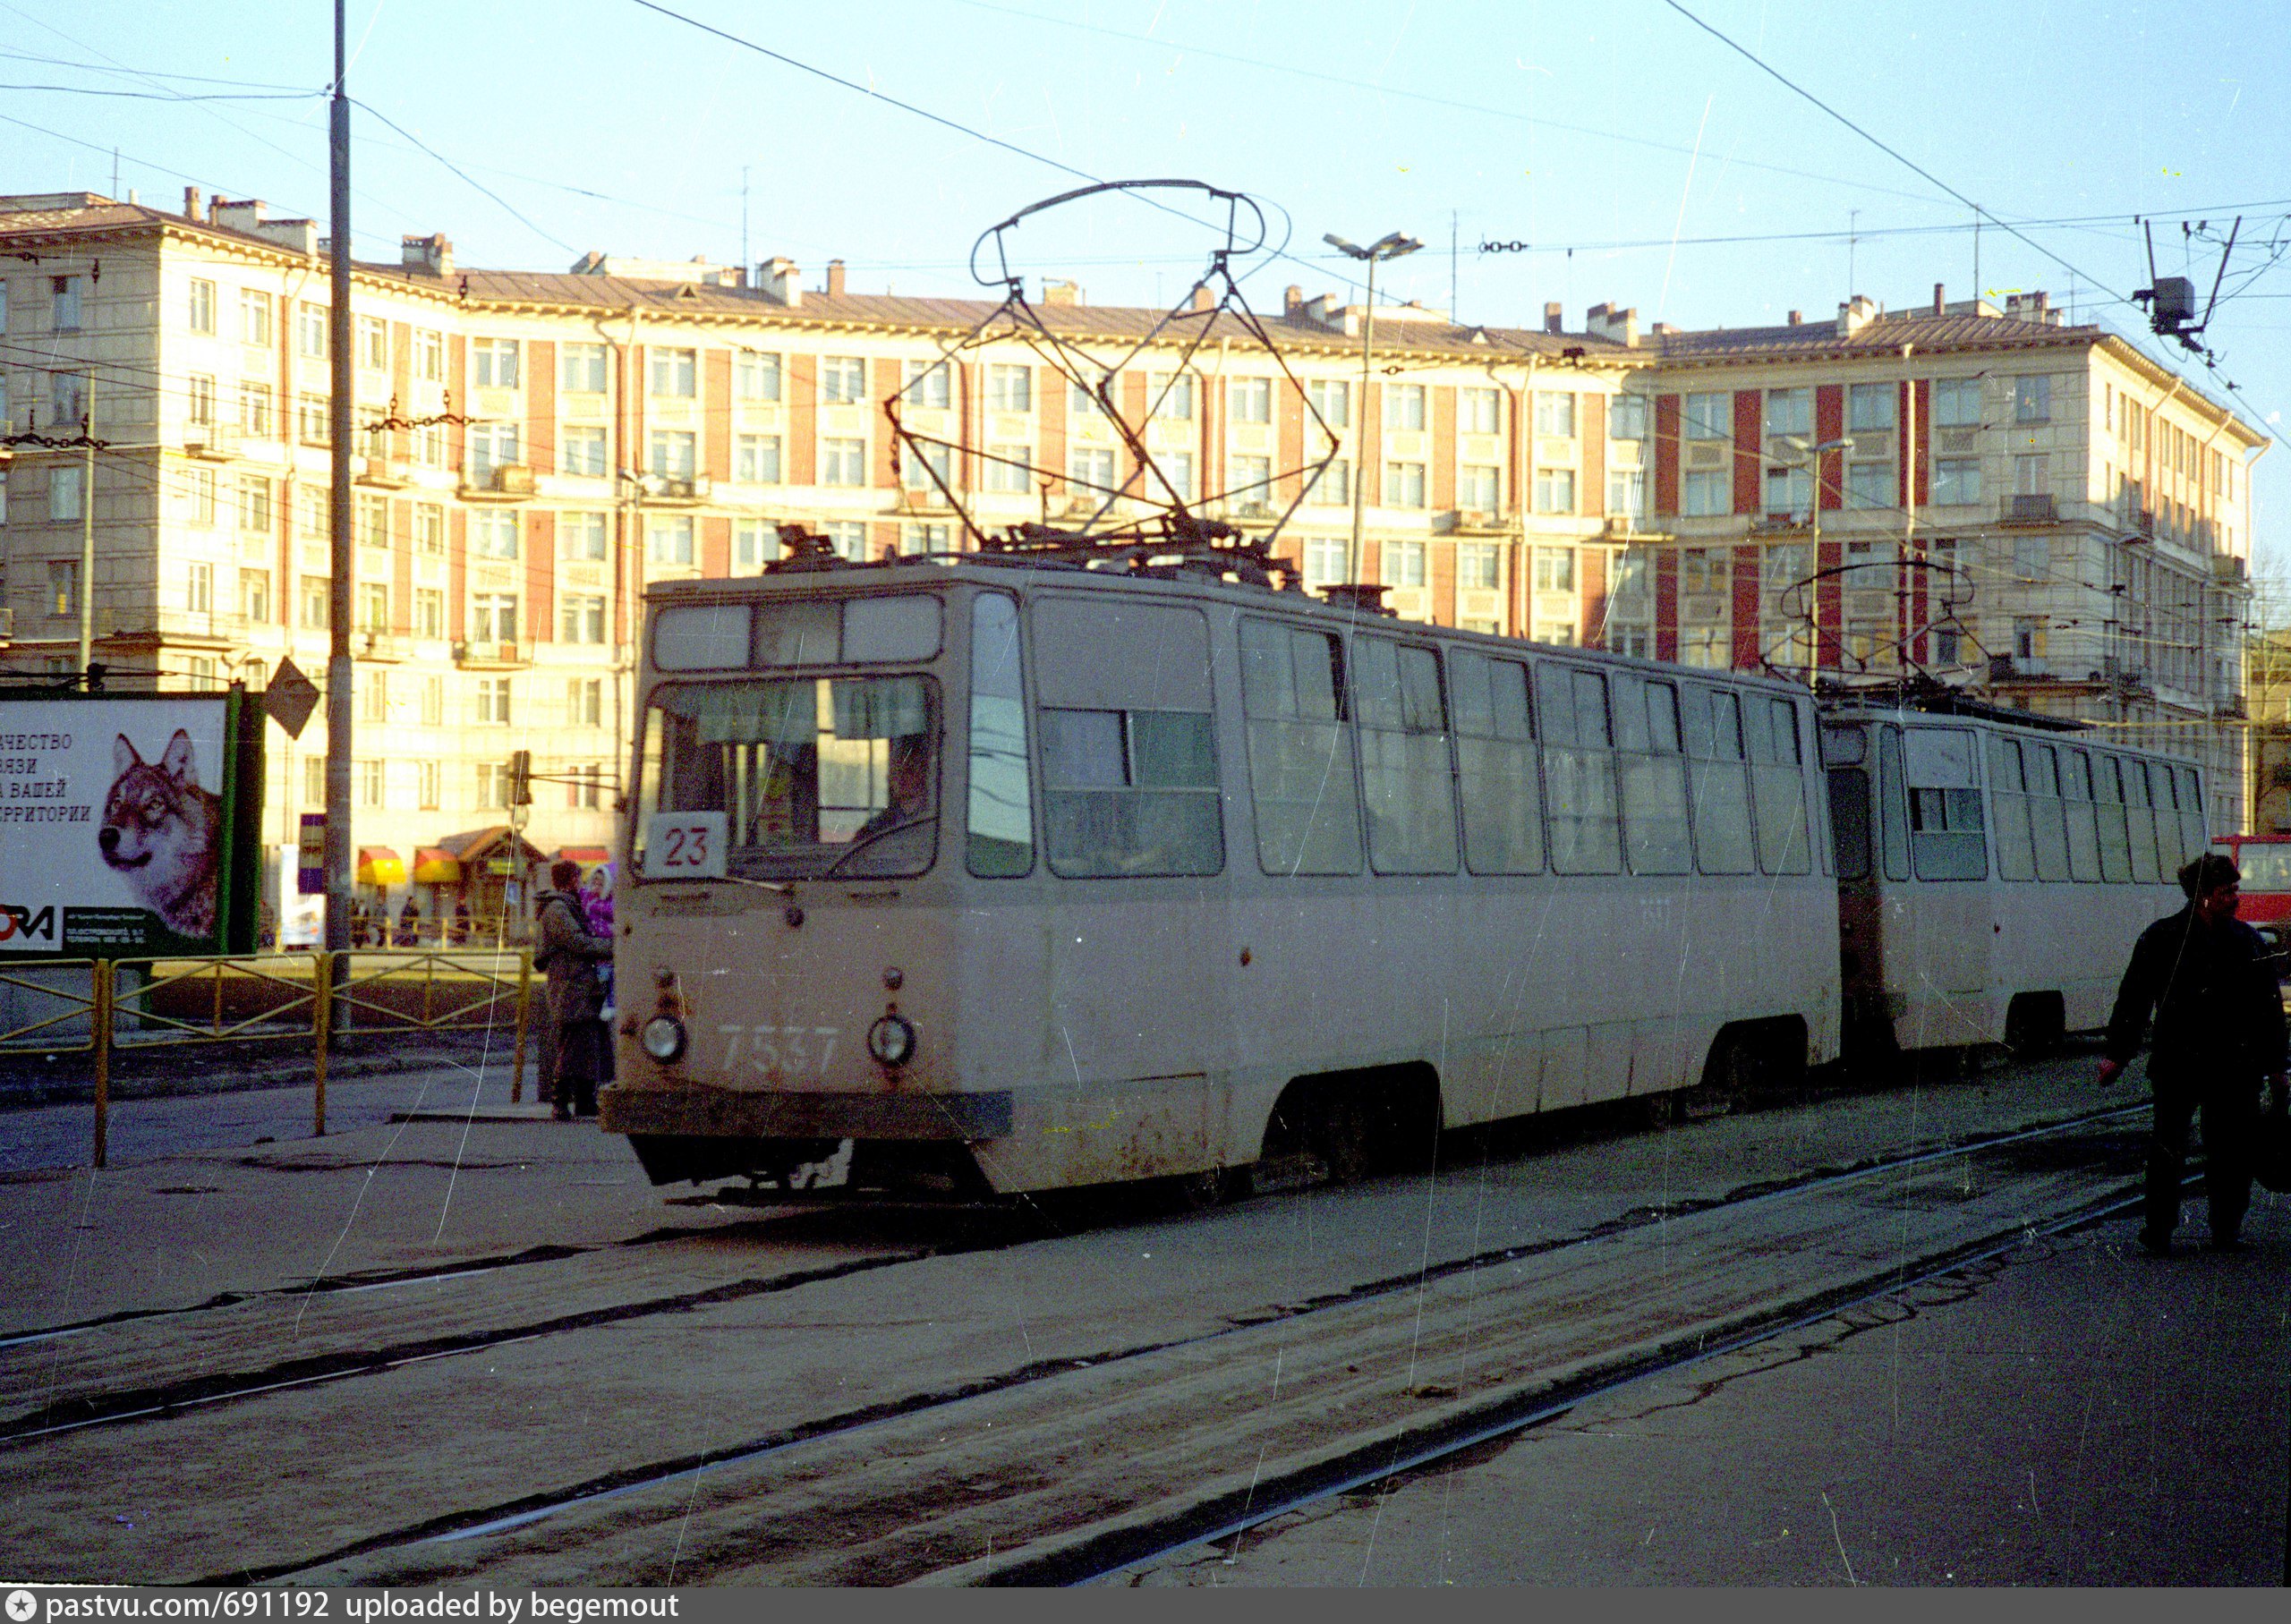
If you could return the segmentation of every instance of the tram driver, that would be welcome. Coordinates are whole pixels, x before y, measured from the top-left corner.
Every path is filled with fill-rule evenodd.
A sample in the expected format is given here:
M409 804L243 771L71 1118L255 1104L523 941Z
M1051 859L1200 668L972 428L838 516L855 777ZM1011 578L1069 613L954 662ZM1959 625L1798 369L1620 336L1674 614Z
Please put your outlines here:
M867 819L854 835L854 844L868 841L931 817L931 741L926 734L894 735L888 743L886 775L887 803Z

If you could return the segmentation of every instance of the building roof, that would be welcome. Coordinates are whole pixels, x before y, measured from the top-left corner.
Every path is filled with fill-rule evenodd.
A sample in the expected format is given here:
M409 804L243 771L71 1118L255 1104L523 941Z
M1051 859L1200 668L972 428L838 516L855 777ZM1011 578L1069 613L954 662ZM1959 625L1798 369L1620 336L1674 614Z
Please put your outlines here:
M2008 316L1955 314L1934 315L1922 311L1878 314L1848 335L1840 336L1833 320L1758 327L1665 333L1642 340L1642 345L1664 361L1770 361L1858 355L1898 355L1903 344L1912 344L1917 353L1976 350L2072 348L2091 344L2109 336L2099 326L2059 326Z

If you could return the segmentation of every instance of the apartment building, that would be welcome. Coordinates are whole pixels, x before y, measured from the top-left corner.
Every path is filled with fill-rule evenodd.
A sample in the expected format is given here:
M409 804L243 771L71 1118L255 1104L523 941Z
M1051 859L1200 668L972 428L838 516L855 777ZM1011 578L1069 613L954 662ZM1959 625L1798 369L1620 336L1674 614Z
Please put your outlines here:
M1403 616L1712 664L1886 675L1915 666L2032 706L2130 727L2147 744L2208 743L2219 789L2241 806L2235 644L2216 625L2240 604L2255 431L2118 340L2058 323L2040 300L1891 315L1857 300L1832 323L1742 331L1640 333L1633 312L1597 306L1572 334L1552 305L1538 327L1462 327L1415 305L1378 310L1374 372L1361 379L1362 309L1292 289L1265 320L1282 363L1222 316L1187 364L1166 333L1112 379L1112 397L1152 454L1143 470L1097 404L1013 336L947 356L991 304L850 293L836 263L814 289L783 259L749 268L589 256L562 274L457 267L446 237L424 236L356 274L355 820L362 882L436 906L499 880L530 855L505 838L509 752L534 755L533 849L600 854L611 841L643 582L756 571L778 555L779 524L803 522L855 558L965 545L943 480L983 528L1129 510L1168 492L1247 530L1270 530L1313 587L1358 575ZM93 395L94 486L82 452L19 441L0 480L0 675L20 679L75 669L81 594L91 592L96 653L115 685L261 684L283 658L323 676L328 608L328 277L313 225L191 192L177 213L77 192L0 199L0 375L12 435L77 425ZM294 742L274 734L265 835L283 850L323 797L323 719ZM1070 285L1050 284L1039 308L1059 335L1112 367L1165 312L1087 304ZM900 393L907 423L950 449L903 462L882 408ZM92 502L96 571L79 580L81 531ZM1365 514L1361 557L1348 549L1356 480Z

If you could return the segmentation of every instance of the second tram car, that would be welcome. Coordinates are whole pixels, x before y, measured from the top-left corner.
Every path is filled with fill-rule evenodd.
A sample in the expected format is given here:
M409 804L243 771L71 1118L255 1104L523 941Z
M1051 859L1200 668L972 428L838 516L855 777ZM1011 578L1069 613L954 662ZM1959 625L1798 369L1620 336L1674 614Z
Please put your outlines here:
M738 1176L985 1195L1166 1176L1209 1178L1290 1159L1357 1171L1392 1152L1427 1152L1439 1128L1693 1086L1711 1074L1830 1060L1842 1042L1838 895L1810 696L1778 682L1436 628L1228 578L1215 557L1139 569L984 556L799 570L652 588L617 965L622 1015L619 1079L600 1103L656 1181Z

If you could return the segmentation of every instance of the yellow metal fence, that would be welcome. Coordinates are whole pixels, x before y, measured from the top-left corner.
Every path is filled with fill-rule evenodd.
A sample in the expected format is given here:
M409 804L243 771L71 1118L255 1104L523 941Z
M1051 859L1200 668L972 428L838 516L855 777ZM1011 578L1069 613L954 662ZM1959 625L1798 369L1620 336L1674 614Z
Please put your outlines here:
M312 1068L314 1134L325 1135L328 1054L339 1038L350 1033L480 1031L512 1025L512 1100L523 1101L525 1039L531 1025L533 982L531 949L445 949L58 961L1 971L0 1052L92 1053L94 1089L93 1165L106 1165L112 1058L175 1046L267 1042L309 1045Z

